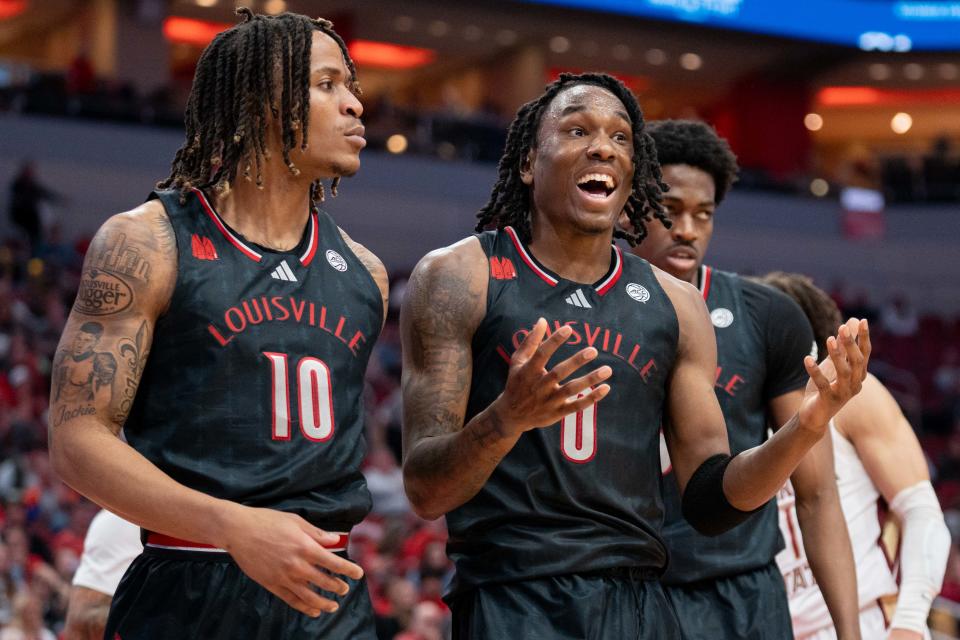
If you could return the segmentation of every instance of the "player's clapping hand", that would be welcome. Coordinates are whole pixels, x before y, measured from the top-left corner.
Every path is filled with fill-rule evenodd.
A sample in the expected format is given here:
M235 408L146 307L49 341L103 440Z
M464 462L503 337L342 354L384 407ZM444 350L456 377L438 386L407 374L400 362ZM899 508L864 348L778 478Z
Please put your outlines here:
M274 510L234 505L224 530L222 547L227 550L244 573L295 609L313 617L336 611L339 605L332 599L318 593L315 588L342 596L349 591L348 584L333 574L360 580L364 572L359 566L324 548L337 542L339 536L322 531L297 515Z
M593 347L585 348L558 364L548 371L545 367L552 356L571 336L572 330L569 326L562 326L544 341L548 323L541 317L512 356L505 389L493 405L505 431L514 435L536 428L555 424L568 414L583 410L606 396L610 389L609 384L599 384L612 375L610 366L602 366L582 376L566 381L571 375L596 358L599 352Z
M866 376L871 348L868 321L853 318L840 327L837 336L828 338L826 345L829 357L818 365L812 356L807 356L804 360L805 369L810 377L799 413L799 420L802 427L821 434L825 433L830 419L859 391Z

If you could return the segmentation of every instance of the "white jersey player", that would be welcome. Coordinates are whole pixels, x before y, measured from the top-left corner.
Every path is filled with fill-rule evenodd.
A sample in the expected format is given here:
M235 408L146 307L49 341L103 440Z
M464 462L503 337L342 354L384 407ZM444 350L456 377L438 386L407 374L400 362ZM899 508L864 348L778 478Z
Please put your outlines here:
M838 490L856 561L862 640L919 640L930 637L925 623L933 600L942 584L951 542L937 498L930 483L926 463L915 434L888 390L869 373L860 393L837 414L831 425ZM810 571L797 522L792 489L789 484L780 493L780 524L786 548L776 557L785 579L796 640L825 640L837 638L829 612ZM832 300L807 277L773 272L760 280L789 294L806 311L822 353L824 348L821 343L840 322L840 314ZM880 543L881 529L877 509L880 496L886 500L901 529L899 589ZM892 620L887 620L879 599L896 595L896 608Z
M74 576L68 608L66 626L64 633L64 640L85 640L102 639L112 597L123 575L133 559L144 550L140 540L140 528L108 511L102 509L93 519L87 532L80 564Z

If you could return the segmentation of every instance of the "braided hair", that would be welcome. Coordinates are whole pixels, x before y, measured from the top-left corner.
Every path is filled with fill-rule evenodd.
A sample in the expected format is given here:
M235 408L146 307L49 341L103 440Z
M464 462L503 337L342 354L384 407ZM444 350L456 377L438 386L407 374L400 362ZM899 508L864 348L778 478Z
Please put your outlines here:
M669 229L670 222L662 207L662 193L668 189L661 179L661 174L653 141L644 130L645 125L641 109L634 95L622 82L611 76L599 73L577 74L562 73L559 79L548 85L540 97L521 106L508 130L506 146L498 166L498 179L493 187L489 201L478 213L477 232L492 227L501 228L512 225L524 241L529 241L532 234L529 189L522 181L520 173L521 164L531 149L536 148L538 133L543 114L556 96L563 90L577 85L595 85L607 90L619 99L626 109L632 123L633 145L633 167L632 190L624 207L633 229L632 233L622 229L616 229L613 236L625 239L632 245L640 244L647 234L646 223L655 217Z
M809 277L800 274L775 271L756 279L757 281L780 290L794 300L804 312L812 327L820 360L828 355L826 344L827 339L834 335L843 321L841 313L833 299L825 292L817 287Z
M269 114L279 122L282 159L292 175L300 175L289 154L298 144L301 150L307 149L309 122L310 59L313 31L320 31L333 39L340 48L349 73L348 86L356 95L360 93L355 66L342 39L328 20L289 13L272 16L254 14L249 8L238 8L236 13L243 18L240 23L216 36L201 54L185 112L186 141L176 153L169 177L157 184L157 188L176 188L184 195L191 189L213 187L224 192L239 175L263 188L262 161L271 156L265 142ZM319 179L311 183L310 196L314 203L324 200L324 187ZM336 196L339 178L333 178L331 193Z

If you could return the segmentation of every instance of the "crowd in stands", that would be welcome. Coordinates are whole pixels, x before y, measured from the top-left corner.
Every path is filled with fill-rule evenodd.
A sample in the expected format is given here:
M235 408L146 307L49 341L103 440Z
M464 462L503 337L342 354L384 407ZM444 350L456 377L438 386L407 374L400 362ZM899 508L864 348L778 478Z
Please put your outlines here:
M52 471L46 449L48 394L53 356L77 288L82 257L89 240L67 243L60 240L54 228L31 235L28 226L19 225L5 238L0 236L0 640L51 638L62 629L71 579L82 551L85 532L98 508L61 482ZM353 533L350 554L365 568L381 640L439 640L449 637L449 611L440 597L453 571L445 553L446 531L443 521L427 522L415 517L404 495L400 467L400 383L401 357L397 321L404 280L395 274L388 320L371 360L368 375L368 456L365 469L373 499L373 512ZM934 480L955 540L960 540L960 318L924 317L916 313L905 296L897 295L877 309L863 292L849 293L837 284L833 294L844 311L873 320L875 348L871 369L893 389L925 445ZM943 595L960 603L960 554L955 547ZM27 189L35 198L59 197L36 185Z
M77 56L66 72L29 73L28 80L0 88L0 111L74 117L175 127L181 127L187 92L174 83L141 95L132 84L98 79L84 56ZM496 162L501 155L506 137L506 127L512 114L505 114L489 103L477 108L467 107L452 85L445 87L440 105L398 105L386 94L365 101L365 119L369 149L389 149L388 140L398 134L403 136L405 152L438 157L445 160ZM960 155L947 137L940 137L928 153L919 155L896 155L880 158L873 180L888 202L960 202ZM806 191L793 181L776 180L760 167L743 167L739 187L769 190Z

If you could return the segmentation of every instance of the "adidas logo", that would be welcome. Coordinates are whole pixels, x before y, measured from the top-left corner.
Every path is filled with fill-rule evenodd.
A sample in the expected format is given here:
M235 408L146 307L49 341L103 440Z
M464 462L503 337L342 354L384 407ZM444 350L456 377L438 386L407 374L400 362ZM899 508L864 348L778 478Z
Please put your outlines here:
M576 291L565 299L566 303L577 307L586 308L592 308L592 307L585 297L581 289L577 289Z
M272 278L279 280L294 282L298 281L296 277L284 259L280 264L271 274Z

